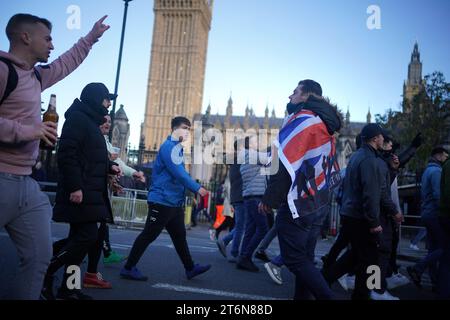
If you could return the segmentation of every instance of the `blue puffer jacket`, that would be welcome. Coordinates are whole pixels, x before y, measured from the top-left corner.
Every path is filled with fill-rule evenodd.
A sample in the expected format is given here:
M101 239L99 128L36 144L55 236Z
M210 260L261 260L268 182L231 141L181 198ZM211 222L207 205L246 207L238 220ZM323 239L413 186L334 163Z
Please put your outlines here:
M185 188L186 188L195 193L202 187L192 179L185 169L183 151L182 145L177 141L173 141L170 135L168 138L161 146L155 161L152 174L152 182L148 195L148 202L152 202L171 207L181 207L184 205L185 197Z
M437 160L431 159L428 164L427 168L423 174L421 182L421 216L424 218L433 218L438 216L439 209L440 191L440 182L442 170L441 164Z

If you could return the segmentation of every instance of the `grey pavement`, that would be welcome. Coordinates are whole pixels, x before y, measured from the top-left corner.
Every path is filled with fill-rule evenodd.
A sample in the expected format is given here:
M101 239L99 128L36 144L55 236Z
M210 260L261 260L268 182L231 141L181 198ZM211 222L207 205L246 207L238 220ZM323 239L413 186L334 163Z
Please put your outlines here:
M163 232L155 242L150 245L138 265L139 269L150 278L148 282L139 282L121 279L119 273L123 264L105 265L100 260L99 269L105 279L112 283L113 289L84 289L86 293L100 300L252 300L291 299L294 293L294 277L286 268L282 268L283 285L277 285L270 279L263 266L262 262L255 261L261 269L257 274L236 269L235 264L229 263L219 252L215 243L209 239L208 226L200 225L187 231L188 242L194 261L203 264L210 263L212 267L210 271L191 280L187 280L184 270L167 233ZM8 298L7 293L14 284L18 261L15 249L6 232L3 228L0 233L0 298ZM139 231L115 227L110 227L110 238L114 250L123 255L127 255ZM425 285L423 290L418 290L412 283L392 290L391 293L403 299L434 299L429 282L425 277ZM317 261L323 255L327 253L333 242L332 239L325 241L318 239L316 254ZM64 238L68 232L68 225L53 223L52 228L54 240ZM350 293L342 289L339 284L335 284L332 288L338 299L346 300L350 299ZM272 243L267 252L271 256L278 254L278 243L276 238ZM400 261L403 273L406 266L412 263L408 261ZM82 266L82 272L86 271L86 262ZM62 273L58 273L58 278L62 279Z

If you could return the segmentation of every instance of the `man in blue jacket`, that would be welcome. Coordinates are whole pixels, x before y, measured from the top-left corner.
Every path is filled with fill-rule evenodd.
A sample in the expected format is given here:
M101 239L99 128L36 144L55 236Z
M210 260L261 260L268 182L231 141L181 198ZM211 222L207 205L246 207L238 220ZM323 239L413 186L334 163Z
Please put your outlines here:
M135 267L148 246L158 237L164 228L168 231L177 252L185 268L187 278L190 279L209 270L211 266L194 264L190 254L186 239L186 232L184 222L184 212L185 188L204 197L209 192L193 180L185 170L184 163L183 148L181 142L188 139L191 123L186 117L175 117L171 122L172 133L161 146L155 161L152 176L153 183L148 194L148 201L149 211L144 229L136 239L131 250L128 260L120 274L123 278L134 280L146 281L148 279Z
M437 147L432 150L430 159L421 180L421 219L427 231L428 251L427 256L413 266L407 268L408 273L416 286L421 287L421 278L426 269L430 268L430 276L434 287L437 285L437 274L438 262L442 255L445 245L445 235L439 220L440 184L443 163L447 160L449 155L447 150L441 147Z

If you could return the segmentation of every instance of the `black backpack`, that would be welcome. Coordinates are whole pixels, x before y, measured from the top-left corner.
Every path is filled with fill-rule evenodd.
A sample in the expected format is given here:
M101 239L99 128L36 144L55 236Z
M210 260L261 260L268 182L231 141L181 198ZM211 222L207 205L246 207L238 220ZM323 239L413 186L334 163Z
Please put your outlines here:
M9 59L2 57L0 57L0 61L1 61L7 65L8 69L8 75L5 90L3 96L0 100L0 105L1 105L15 89L17 87L18 81L18 76L16 71L12 63ZM42 80L40 75L36 68L33 68L36 77L39 81L42 87Z

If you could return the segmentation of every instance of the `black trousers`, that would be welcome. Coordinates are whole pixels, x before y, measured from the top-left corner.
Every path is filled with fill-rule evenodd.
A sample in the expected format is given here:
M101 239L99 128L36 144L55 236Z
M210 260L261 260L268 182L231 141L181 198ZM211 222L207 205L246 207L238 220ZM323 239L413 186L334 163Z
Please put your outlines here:
M380 242L380 235L370 233L370 228L367 221L343 216L342 221L350 240L351 248L351 253L356 262L355 277L355 288L352 295L352 300L368 300L370 291L367 285L367 280L369 276L367 272L368 267L372 265L378 265L378 253Z
M101 256L102 248L106 258L107 256L105 252L109 249L110 251L109 238L109 230L108 226L106 222L101 222L98 230L98 234L96 242L89 248L88 253L88 265L87 272L92 273L97 273L98 264ZM59 254L63 250L64 246L69 242L69 238L65 238L57 241L53 243L53 255L55 256Z
M387 274L388 277L392 276L393 273L398 273L397 256L398 247L400 238L399 234L399 230L400 226L395 223L393 223L391 227L392 229L392 241L391 248L390 261Z
M106 259L109 255L110 255L112 251L110 241L109 231L109 227L108 224L104 223L104 235L103 250L103 254Z
M96 222L91 222L89 223L71 224L68 238L55 242L53 247L54 255L48 267L46 275L46 282L63 266L67 267L71 265L80 265L83 259L91 247L95 244L98 239L98 230ZM66 286L66 282L68 275L65 271L62 286Z
M373 236L378 242L378 254L377 258L378 260L376 264L380 267L381 275L381 290L374 289L377 293L383 293L387 288L387 284L386 280L390 266L391 253L391 249L393 239L392 230L394 222L391 217L382 214L380 217L380 223L384 231L376 237L374 234ZM330 285L345 274L355 272L358 261L358 257L355 252L350 249L345 252L338 260L330 265L325 267L322 271L325 278ZM349 230L344 229L349 227L347 225L341 229L342 238L349 239L348 234Z
M340 278L346 274L354 274L356 269L357 261L357 257L354 250L353 252L350 247L350 236L352 229L350 228L351 224L345 224L343 223L338 236L335 242L329 252L327 257L326 262L323 267L322 272L323 276L330 286L336 281ZM345 249L346 249L344 253L339 257L340 253Z
M342 227L336 239L327 256L326 262L327 266L330 266L336 263L337 259L342 251L347 248L350 242L349 238L348 237L345 233L345 229L343 228Z
M180 258L186 270L190 270L193 268L194 264L189 251L186 238L186 231L184 221L184 210L180 207L170 207L154 203L149 203L149 211L144 229L135 240L128 259L125 268L130 269L134 266L136 266L148 246L158 237L164 228L168 231L178 255Z
M378 249L378 263L380 268L381 274L381 290L374 289L379 293L383 293L387 288L387 284L386 280L390 268L393 238L393 230L394 220L389 216L382 214L380 216L380 223L384 231L380 235L380 241Z
M108 230L107 224L105 222L101 222L99 227L98 230L98 236L96 242L89 248L88 255L88 263L87 272L90 273L97 273L98 264L101 256L102 250L104 244L105 236Z

